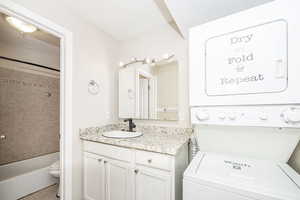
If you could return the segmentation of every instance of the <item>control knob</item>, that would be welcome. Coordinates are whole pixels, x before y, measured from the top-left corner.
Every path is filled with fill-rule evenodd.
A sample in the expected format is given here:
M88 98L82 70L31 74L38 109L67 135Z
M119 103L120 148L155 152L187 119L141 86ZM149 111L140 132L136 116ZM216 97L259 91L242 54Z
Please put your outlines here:
M209 115L207 111L198 111L196 114L196 118L200 121L205 121L209 119Z
M300 108L291 107L282 112L281 116L286 123L300 123Z
M264 121L268 120L268 115L265 113L260 113L259 118L260 120Z
M225 120L226 116L224 113L220 113L218 116L219 119L221 120Z
M228 118L233 121L233 120L237 120L235 119L237 118L235 114L231 113L233 114L229 114Z

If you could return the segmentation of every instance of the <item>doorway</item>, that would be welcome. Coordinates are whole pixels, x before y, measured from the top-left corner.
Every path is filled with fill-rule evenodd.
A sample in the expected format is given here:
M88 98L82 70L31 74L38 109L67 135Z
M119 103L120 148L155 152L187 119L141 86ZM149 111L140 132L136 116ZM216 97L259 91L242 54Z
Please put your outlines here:
M59 181L59 176L53 177L55 171L59 175L59 168L48 171L48 168L59 162L60 142L59 143L60 115L60 39L48 33L22 21L14 17L0 13L0 120L0 197L4 199L18 199L36 192L53 185L58 185ZM18 185L19 182L26 182L26 185ZM4 190L7 187L16 189ZM53 197L56 196L54 192Z
M7 16L11 16L19 19L26 23L30 24L34 26L38 29L53 35L59 39L60 61L59 89L60 87L59 95L60 109L59 118L60 148L60 169L61 177L60 181L61 189L61 199L72 199L72 129L72 33L64 28L59 26L40 16L8 0L6 1L0 1L0 12ZM3 188L9 190L14 188Z

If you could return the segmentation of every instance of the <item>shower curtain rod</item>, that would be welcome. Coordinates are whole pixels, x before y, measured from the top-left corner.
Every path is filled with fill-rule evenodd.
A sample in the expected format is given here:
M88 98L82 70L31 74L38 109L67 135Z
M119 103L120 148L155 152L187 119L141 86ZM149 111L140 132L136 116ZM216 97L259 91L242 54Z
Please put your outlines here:
M6 57L2 56L0 56L0 59L3 59L16 62L26 64L35 66L40 67L46 69L52 70L55 71L60 72L60 70L58 69L53 68L37 64L33 63L20 60Z

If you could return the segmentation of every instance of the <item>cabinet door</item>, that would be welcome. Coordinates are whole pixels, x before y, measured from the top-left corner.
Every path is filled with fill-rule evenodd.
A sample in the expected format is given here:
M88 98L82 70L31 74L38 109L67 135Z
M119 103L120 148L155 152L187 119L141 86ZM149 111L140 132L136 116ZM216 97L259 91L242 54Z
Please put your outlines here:
M129 164L125 162L109 159L108 161L106 158L105 162L106 172L106 200L131 200L132 188L132 183L133 183L132 179L133 173L131 169Z
M135 170L135 200L171 200L171 176L167 173L160 171L162 170L148 169L142 169L140 170Z
M88 153L84 153L84 199L87 200L103 200L105 199L105 195L104 176L105 176L104 169L104 165L103 158L93 154Z

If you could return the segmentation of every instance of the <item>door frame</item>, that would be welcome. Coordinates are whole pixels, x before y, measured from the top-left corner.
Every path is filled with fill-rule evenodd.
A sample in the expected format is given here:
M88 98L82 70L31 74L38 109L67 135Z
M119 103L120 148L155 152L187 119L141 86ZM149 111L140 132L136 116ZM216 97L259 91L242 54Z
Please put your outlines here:
M72 148L73 140L72 135L73 131L72 122L72 64L73 34L69 31L63 27L56 24L41 16L36 14L25 8L15 3L10 0L0 0L0 12L4 13L4 14L16 17L52 34L60 38L60 132L61 136L60 141L60 165L61 173L60 177L61 197L62 200L72 200Z
M139 115L140 111L139 107L140 107L139 101L139 97L140 93L139 88L140 83L139 82L139 76L141 75L149 79L150 90L149 99L150 102L149 109L150 107L149 111L148 116L149 114L150 119L156 119L157 113L156 115L157 105L157 88L156 90L157 82L157 78L150 73L145 70L141 69L136 69L135 76L135 80L136 94L135 98L136 106L135 116L139 118L140 118L140 116L136 114L138 113Z

